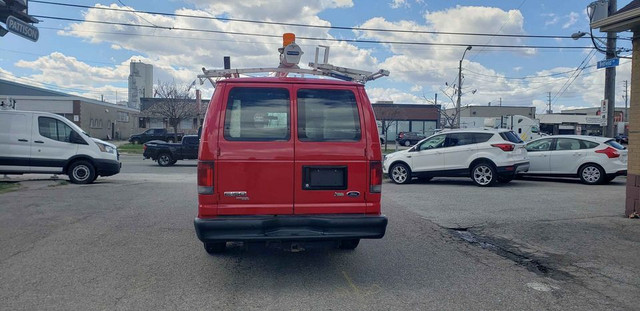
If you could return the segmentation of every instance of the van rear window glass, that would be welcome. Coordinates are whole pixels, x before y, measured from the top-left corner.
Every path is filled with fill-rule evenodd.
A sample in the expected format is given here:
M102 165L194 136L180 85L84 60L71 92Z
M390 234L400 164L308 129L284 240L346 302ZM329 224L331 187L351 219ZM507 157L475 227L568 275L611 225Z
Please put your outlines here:
M298 137L300 141L311 142L352 141L359 141L361 138L361 131L359 114L355 95L352 91L348 90L304 89L300 89L297 94L298 106Z
M290 137L290 98L288 89L278 88L242 88L238 87L232 89L229 93L225 116L224 133L224 139L231 141L287 141Z

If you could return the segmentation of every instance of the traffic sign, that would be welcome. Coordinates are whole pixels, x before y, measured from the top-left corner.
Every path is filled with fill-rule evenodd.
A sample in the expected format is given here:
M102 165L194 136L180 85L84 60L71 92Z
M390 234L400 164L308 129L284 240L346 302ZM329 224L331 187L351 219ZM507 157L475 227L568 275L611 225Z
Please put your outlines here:
M39 31L36 27L24 22L21 20L13 16L9 16L6 21L7 30L15 34L32 41L35 42L39 39Z
M619 65L619 58L610 58L612 59L607 59L600 61L597 62L597 67L598 69L603 68L615 67Z

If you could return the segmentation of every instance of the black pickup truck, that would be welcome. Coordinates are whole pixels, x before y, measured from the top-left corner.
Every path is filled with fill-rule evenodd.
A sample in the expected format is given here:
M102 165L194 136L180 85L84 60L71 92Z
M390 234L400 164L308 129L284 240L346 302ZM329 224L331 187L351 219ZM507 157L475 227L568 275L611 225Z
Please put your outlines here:
M143 156L146 158L150 158L155 161L161 166L170 166L174 164L179 160L190 159L198 159L199 136L195 135L187 135L182 138L181 143L167 143L160 141L152 141L145 143L143 147L144 151Z
M149 129L142 133L138 134L131 135L128 141L135 144L145 143L154 140L159 140L167 142L177 142L181 140L184 134L185 133L171 133L164 129L160 128L158 129Z

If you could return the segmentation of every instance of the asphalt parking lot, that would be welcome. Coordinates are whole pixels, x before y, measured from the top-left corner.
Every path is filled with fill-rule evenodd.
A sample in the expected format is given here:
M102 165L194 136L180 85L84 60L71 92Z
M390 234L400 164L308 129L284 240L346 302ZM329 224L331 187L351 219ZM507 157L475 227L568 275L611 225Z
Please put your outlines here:
M386 181L383 186L383 208L390 221L385 239L363 241L355 251L336 250L329 245L308 245L304 251L294 252L275 247L233 244L223 255L213 257L205 253L193 230L193 219L196 213L195 161L179 161L175 167L162 168L138 156L122 156L123 170L119 175L98 179L94 185L73 185L41 175L11 177L10 181L21 181L18 190L0 194L0 310L69 309L208 309L230 310L262 309L273 310L291 309L348 310L375 309L446 310L450 309L557 310L614 310L637 309L640 280L637 264L640 253L640 222L623 217L625 180L620 177L609 185L585 186L574 180L516 180L509 184L493 188L478 188L467 178L434 178L431 182L397 185Z

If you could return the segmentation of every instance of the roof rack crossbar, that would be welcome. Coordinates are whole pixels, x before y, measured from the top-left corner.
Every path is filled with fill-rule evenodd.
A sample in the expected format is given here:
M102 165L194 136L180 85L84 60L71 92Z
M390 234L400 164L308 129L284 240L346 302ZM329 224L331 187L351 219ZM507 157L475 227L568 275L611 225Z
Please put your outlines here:
M376 72L371 72L335 66L328 64L320 64L310 63L309 66L315 69L285 68L278 67L274 68L255 68L233 69L209 69L202 68L203 74L198 76L202 85L204 79L208 79L213 82L211 78L238 78L241 74L264 73L276 73L280 76L286 76L291 73L303 74L332 77L341 80L358 82L363 84L369 81L377 79L381 77L390 75L388 70L380 70Z

